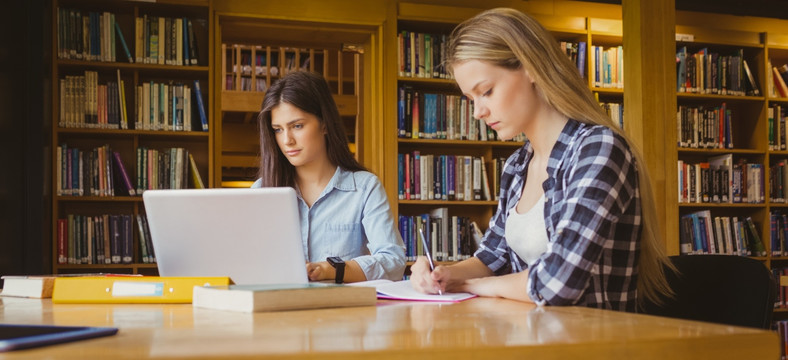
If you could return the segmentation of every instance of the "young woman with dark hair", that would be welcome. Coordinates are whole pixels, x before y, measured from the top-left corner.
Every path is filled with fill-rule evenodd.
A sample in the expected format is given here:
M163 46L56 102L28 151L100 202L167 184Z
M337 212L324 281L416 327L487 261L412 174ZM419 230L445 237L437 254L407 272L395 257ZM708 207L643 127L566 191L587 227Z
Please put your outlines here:
M309 72L299 71L287 75L271 86L266 93L258 120L260 134L261 156L259 178L252 187L293 187L297 192L307 270L310 280L336 279L340 283L379 279L401 280L405 266L404 246L392 216L386 193L377 177L358 163L349 150L342 120L327 84L321 75Z

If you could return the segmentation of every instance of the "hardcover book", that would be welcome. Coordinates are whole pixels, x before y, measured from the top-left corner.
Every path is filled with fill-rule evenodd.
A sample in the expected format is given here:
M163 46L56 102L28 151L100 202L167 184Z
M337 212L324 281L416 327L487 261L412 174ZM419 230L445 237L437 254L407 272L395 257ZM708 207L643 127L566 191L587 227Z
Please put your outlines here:
M2 276L4 283L0 296L9 296L35 298L51 298L55 277L53 276Z
M374 288L320 283L309 283L305 284L246 285L213 286L207 287L195 287L193 291L193 307L243 312L281 311L338 307L371 306L376 304L376 293Z

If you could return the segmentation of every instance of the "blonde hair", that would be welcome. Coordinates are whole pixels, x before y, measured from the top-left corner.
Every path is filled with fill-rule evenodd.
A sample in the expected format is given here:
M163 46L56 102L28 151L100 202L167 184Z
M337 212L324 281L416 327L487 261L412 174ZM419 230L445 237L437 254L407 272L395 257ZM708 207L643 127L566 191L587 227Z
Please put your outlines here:
M450 70L453 64L471 60L481 61L512 70L523 68L529 73L534 81L538 94L544 102L569 118L585 123L606 126L626 139L628 138L602 109L575 67L566 55L560 50L554 37L533 18L515 9L495 8L481 13L457 26L452 33L449 43L447 65ZM665 268L677 271L666 256L660 240L662 236L657 222L655 202L649 174L641 153L632 142L628 141L636 160L641 198L642 240L639 261L639 276L637 285L638 303L642 305L645 298L656 304L661 304L664 297L672 297L673 293L665 277Z

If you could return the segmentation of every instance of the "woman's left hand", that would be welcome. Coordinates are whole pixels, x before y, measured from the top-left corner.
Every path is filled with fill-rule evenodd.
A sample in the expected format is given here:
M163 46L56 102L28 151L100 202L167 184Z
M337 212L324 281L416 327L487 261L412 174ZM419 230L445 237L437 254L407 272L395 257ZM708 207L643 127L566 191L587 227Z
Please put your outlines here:
M306 268L308 276L310 281L316 281L330 279L334 279L335 275L334 273L334 269L327 261L320 262L306 263Z

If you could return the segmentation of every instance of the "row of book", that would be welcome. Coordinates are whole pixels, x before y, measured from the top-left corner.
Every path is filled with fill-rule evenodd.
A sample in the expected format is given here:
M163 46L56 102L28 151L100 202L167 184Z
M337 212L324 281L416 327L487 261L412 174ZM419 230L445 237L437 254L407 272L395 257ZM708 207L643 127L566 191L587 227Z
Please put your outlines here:
M61 144L57 149L57 166L56 181L58 185L57 194L63 196L130 196L141 195L143 191L150 189L180 189L189 187L198 188L205 188L193 157L185 148L171 148L160 151L143 147L137 148L136 182L133 182L118 152L112 150L108 144L87 151Z
M458 95L427 93L405 85L398 88L398 131L399 137L421 139L478 140L494 140L496 136L494 131L486 126L486 124L473 116L473 102L464 96Z
M128 264L134 262L133 235L133 216L128 214L113 214L89 215L67 214L65 218L58 218L57 223L57 253L58 264ZM139 237L140 260L144 263L156 263L155 257L150 239L150 233L145 215L139 214L136 219Z
M602 46L592 46L590 60L592 80L595 87L606 88L613 88L622 89L624 80L623 63L623 46L611 47L606 48Z
M193 80L194 92L189 85L171 82L165 83L145 82L135 88L135 97L136 105L135 128L143 130L188 131L209 131L208 123L199 80ZM196 103L191 100L194 96Z
M573 42L559 41L559 47L568 57L572 63L576 65L581 77L585 78L586 68L586 54L587 48L586 42Z
M685 45L678 50L676 55L677 71L677 92L684 93L712 94L746 96L760 96L761 94L749 65L745 59L743 49L737 49L730 55L723 55L716 52L712 52L707 48L703 48L691 54Z
M57 21L58 33L58 59L74 59L90 61L99 61L112 62L116 61L116 41L114 36L116 31L124 46L127 46L123 37L119 26L115 20L115 14L110 12L84 12L74 9L58 8L58 17Z
M142 146L137 148L137 185L136 192L141 195L145 190L162 189L184 189L189 188L190 182L192 188L205 188L200 177L193 157L186 148L169 148L161 150L153 149Z
M77 9L58 8L58 58L63 59L71 59L112 62L117 61L116 51L118 47L114 33L119 40L128 62L135 63L177 65L198 65L199 53L192 20L184 17L175 18L145 15L135 18L134 57L131 53L120 26L116 21L115 13L109 12L83 12Z
M398 54L399 76L403 77L426 78L453 78L444 65L447 56L446 51L448 36L445 34L437 34L423 33L404 30L397 34Z
M135 19L135 59L136 63L176 65L199 65L199 53L192 19L184 18L174 18L144 15Z
M491 163L494 178L491 189L487 168L483 158L470 156L456 155L443 155L421 154L419 150L410 153L398 154L398 198L402 200L440 200L451 201L496 200L500 181L500 170L506 159L500 158L494 159Z
M85 75L75 76L67 76L59 81L60 95L60 105L59 126L64 128L130 129L127 108L125 85L117 69L117 80L100 83L98 73L94 71L85 71ZM191 85L170 82L166 83L145 82L135 87L134 128L140 130L191 131L208 131L208 121L199 81L195 79L193 95Z
M767 76L769 87L769 95L772 97L788 97L788 85L785 84L788 83L788 63L778 67L776 66L772 66L769 60L768 66L770 70L772 76Z
M678 197L679 203L765 203L764 184L764 164L749 163L744 159L740 159L734 163L732 154L724 154L709 158L707 162L690 163L682 160L678 160Z
M788 276L788 268L784 267L779 268L771 268L772 274L775 280L774 284L776 288L776 295L775 299L774 308L788 308L788 287L781 284L780 278L783 276ZM783 326L787 326L785 329L777 329L780 331L788 330L788 324L788 320L784 320L775 322L775 325L779 327L781 322ZM784 342L783 333L781 333L781 342Z
M57 166L56 181L58 185L57 190L57 195L88 196L97 196L136 195L137 193L134 187L118 152L112 151L108 144L85 151L63 144L57 147Z
M756 226L751 217L738 217L718 216L712 217L709 210L704 210L681 216L680 222L680 254L721 254L747 256L767 256L766 249L759 235Z
M117 81L108 81L100 85L98 78L98 73L94 71L87 71L81 76L67 76L59 80L59 97L60 103L59 126L65 128L93 128L116 129L129 129L125 98L125 84L119 75L121 71L117 70Z
M624 127L624 107L623 103L600 103L600 105L614 123L618 125L622 130Z
M726 103L722 103L720 106L708 107L701 106L697 107L680 105L677 110L678 138L678 147L691 148L727 148L729 149L734 147L732 126L732 110L727 107Z
M782 159L774 163L769 170L769 188L770 190L769 199L771 203L788 203L788 160Z
M783 211L778 210L770 212L770 252L771 256L788 256L788 215Z
M448 207L433 209L430 213L411 216L405 215L399 215L399 230L406 248L406 257L408 261L415 261L417 257L425 255L424 245L420 238L419 233L421 231L429 248L430 253L435 261L460 261L471 257L481 241L482 234L477 225L467 217L457 216L449 216Z
M780 360L784 360L788 359L788 320L774 321L774 328L777 332L780 340ZM778 297L783 300L788 299L788 292L787 287L782 287L783 289L778 292ZM777 282L777 283L779 287L779 282ZM786 272L785 275L788 275Z
M768 108L767 112L768 120L768 125L769 131L768 136L769 150L786 150L786 146L788 143L788 127L786 127L786 120L788 120L788 108L785 107L778 104L774 104Z

